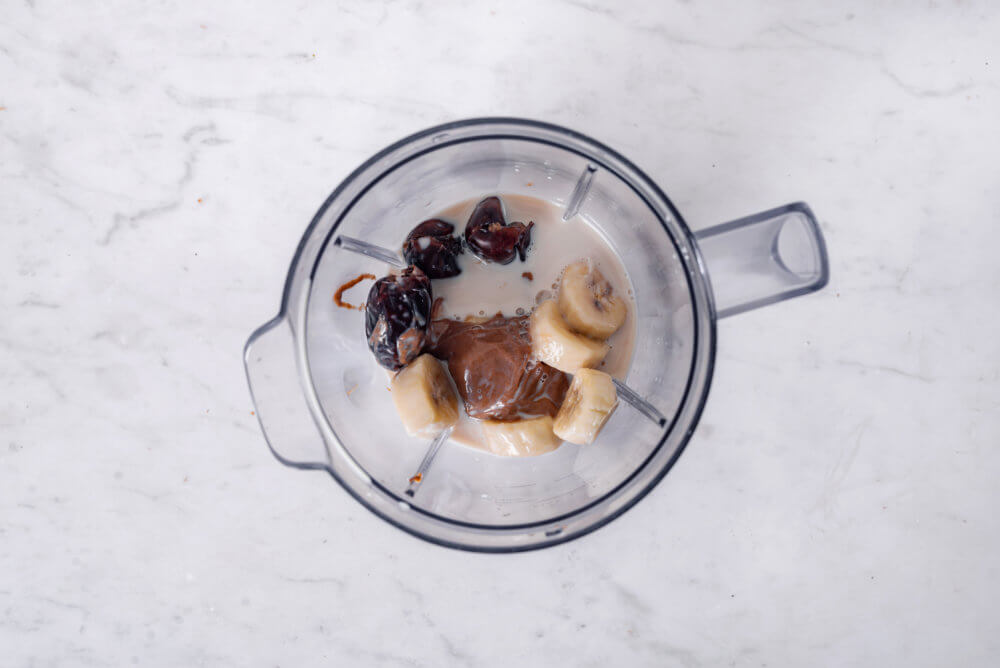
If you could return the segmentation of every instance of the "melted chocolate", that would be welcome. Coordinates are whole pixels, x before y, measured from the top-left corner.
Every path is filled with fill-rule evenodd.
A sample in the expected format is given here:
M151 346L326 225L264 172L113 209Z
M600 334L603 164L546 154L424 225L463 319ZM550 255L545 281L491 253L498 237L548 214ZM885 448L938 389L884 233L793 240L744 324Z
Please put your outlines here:
M470 417L483 419L516 420L546 415L555 416L569 386L568 375L532 358L528 316L506 318L499 314L484 322L467 322L445 319L433 320L429 329L427 351L446 362Z

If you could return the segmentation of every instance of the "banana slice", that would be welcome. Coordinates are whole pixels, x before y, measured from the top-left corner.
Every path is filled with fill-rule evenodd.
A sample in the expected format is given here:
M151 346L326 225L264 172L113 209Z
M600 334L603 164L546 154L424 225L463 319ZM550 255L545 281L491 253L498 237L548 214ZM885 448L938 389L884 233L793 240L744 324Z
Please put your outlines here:
M573 331L600 340L605 340L621 327L626 318L627 308L625 300L613 293L613 288L596 267L592 267L587 260L571 263L564 269L558 295L559 309L565 321Z
M561 445L561 441L553 432L553 419L548 416L510 422L487 420L482 422L482 431L487 445L493 454L504 456L535 456L555 450Z
M558 437L568 442L581 445L593 442L600 430L618 405L617 391L609 374L592 369L578 369L565 396L563 403L554 421L553 430Z
M438 360L429 354L423 354L400 371L391 382L391 396L408 435L430 438L435 436L446 427L455 424L458 420L458 398L446 370Z
M607 344L572 332L565 323L554 300L548 300L539 304L531 314L529 330L534 354L538 359L555 368L568 373L573 373L581 368L594 366L604 358L610 348Z

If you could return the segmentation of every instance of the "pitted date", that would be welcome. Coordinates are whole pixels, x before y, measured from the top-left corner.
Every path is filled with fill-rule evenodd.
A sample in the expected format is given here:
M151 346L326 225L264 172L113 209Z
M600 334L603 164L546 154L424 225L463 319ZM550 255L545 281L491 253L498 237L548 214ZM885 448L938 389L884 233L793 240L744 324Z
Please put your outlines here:
M453 235L454 225L438 219L430 219L419 224L409 233L404 242L402 252L406 262L419 268L431 279L436 279L452 277L462 273L457 261L457 255L463 252L461 239Z
M530 241L530 233L534 223L530 222L526 225L520 222L507 223L504 216L501 200L496 196L486 198L479 202L470 217L465 229L465 239L472 253L486 261L502 264L509 264L517 255L524 262Z
M398 370L420 355L425 345L433 300L430 279L417 267L411 265L398 274L384 277L375 282L371 289L365 306L366 316L366 333L369 347L379 364L390 370Z

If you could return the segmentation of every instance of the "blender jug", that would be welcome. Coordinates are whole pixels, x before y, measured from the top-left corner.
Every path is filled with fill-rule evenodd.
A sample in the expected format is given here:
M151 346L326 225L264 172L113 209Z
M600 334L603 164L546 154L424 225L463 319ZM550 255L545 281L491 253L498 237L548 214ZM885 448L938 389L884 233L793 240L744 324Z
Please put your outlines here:
M358 168L325 201L303 235L287 276L279 315L253 333L245 346L244 362L257 415L272 453L287 466L326 471L366 508L405 531L438 544L477 551L515 551L545 547L583 535L618 517L653 488L679 457L698 422L710 386L715 356L717 319L821 289L830 273L823 239L813 214L805 204L792 204L692 233L662 190L640 170L611 149L570 129L522 119L489 118L461 121L432 128L391 145ZM416 496L404 493L426 452L427 443L407 436L396 418L384 371L370 358L361 313L335 307L330 298L343 281L362 273L385 274L385 262L339 249L332 240L340 234L395 249L415 223L455 202L489 194L523 194L547 200L578 214L599 232L623 261L635 301L636 331L633 357L625 383L668 418L662 426L623 406L614 413L594 443L583 446L567 444L541 457L502 458L458 444L444 443Z

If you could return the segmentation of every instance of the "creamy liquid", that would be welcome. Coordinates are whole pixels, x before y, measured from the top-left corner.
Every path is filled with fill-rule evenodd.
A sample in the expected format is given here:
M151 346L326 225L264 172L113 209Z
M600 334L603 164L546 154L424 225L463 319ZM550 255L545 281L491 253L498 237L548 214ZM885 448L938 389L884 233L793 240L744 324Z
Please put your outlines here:
M526 261L515 260L506 266L484 262L468 251L458 257L462 273L454 278L432 280L433 298L443 298L442 309L437 318L463 318L467 316L492 316L501 311L505 316L529 314L537 303L556 296L559 278L565 266L577 260L589 259L611 284L615 293L626 298L628 314L622 327L607 340L611 348L599 369L623 381L631 361L636 330L635 307L630 283L621 260L596 230L578 216L562 222L563 208L531 196L500 194L507 222L534 222ZM477 448L486 449L479 422L470 418L460 409L461 418L452 436L453 440ZM463 234L466 223L480 197L454 204L432 216L454 224L457 234ZM522 277L526 271L533 275L533 280Z

